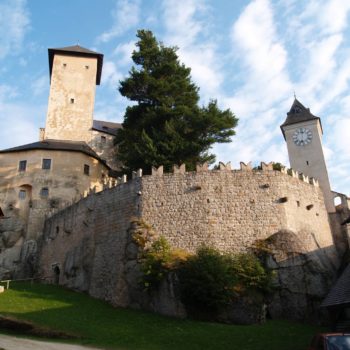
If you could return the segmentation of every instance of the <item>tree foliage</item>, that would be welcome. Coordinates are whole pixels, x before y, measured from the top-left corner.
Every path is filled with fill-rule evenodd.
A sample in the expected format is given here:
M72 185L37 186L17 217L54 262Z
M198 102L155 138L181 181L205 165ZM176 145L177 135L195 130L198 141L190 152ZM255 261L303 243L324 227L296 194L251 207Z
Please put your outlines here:
M253 300L261 300L264 294L270 291L273 276L271 272L265 269L261 264L257 257L252 254L247 253L235 254L223 254L215 249L207 247L198 248L197 254L190 257L184 262L179 270L179 278L181 286L182 298L186 306L194 309L201 310L215 311L228 304L235 299L244 296L249 297Z
M175 47L167 47L158 42L151 31L139 30L137 34L139 40L136 44L137 48L132 54L132 58L136 66L132 67L127 78L120 82L119 92L136 104L128 107L124 117L123 128L118 131L116 142L118 146L118 155L127 170L142 168L149 172L151 167L163 165L168 168L172 165L185 163L189 169L193 169L196 163L211 162L215 161L215 156L209 152L212 144L229 142L235 133L234 129L238 120L230 110L220 110L215 100L210 101L207 106L198 107L199 99L198 88L191 80L190 69L179 62Z

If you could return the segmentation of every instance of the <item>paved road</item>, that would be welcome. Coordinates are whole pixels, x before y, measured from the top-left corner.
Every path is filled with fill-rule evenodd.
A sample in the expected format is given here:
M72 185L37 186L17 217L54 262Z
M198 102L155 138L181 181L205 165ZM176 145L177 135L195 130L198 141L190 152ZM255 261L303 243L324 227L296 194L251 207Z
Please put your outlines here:
M0 350L97 350L96 348L86 347L75 345L63 344L32 340L28 339L20 338L4 335L0 335Z

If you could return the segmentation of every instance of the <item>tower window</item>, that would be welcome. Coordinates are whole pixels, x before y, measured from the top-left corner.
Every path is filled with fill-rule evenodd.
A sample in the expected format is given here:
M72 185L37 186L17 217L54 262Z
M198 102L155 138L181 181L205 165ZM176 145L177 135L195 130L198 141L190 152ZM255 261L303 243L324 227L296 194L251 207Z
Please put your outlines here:
M43 187L40 192L40 196L44 198L47 198L49 194L49 189L47 187Z
M85 69L89 69L89 66L87 65L86 64Z
M51 159L43 159L42 162L42 169L46 169L47 170L51 169Z
M19 163L19 171L23 172L27 170L26 169L27 161L25 160L21 160Z
M105 136L101 136L101 143L106 143L106 137Z
M90 169L89 165L85 164L84 165L84 174L86 175L90 175Z
M71 104L74 104L75 100L74 98L71 98L70 101Z
M24 200L26 197L26 191L24 190L20 190L19 193L19 198L20 200Z
M306 164L309 165L309 161L306 161Z
M63 64L64 69L67 65L66 63L63 63Z

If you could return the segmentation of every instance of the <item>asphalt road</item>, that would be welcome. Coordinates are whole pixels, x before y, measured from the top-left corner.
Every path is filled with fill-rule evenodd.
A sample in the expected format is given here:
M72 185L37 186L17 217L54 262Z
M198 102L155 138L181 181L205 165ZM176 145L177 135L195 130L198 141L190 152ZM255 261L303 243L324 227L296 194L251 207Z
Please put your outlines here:
M95 348L87 347L75 345L56 343L40 341L32 340L30 339L20 338L4 335L0 335L0 350L98 350Z

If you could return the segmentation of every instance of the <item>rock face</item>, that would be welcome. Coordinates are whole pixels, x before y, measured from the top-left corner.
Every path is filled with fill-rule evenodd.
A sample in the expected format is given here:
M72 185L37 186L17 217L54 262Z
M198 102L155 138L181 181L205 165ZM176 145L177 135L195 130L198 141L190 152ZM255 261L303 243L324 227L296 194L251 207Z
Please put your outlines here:
M22 247L25 228L24 222L17 216L0 218L0 279L8 279L12 278L14 272L17 268L21 258L21 247Z
M276 272L275 283L275 292L268 306L268 312L272 318L285 318L301 320L308 319L318 319L318 314L319 306L323 298L328 292L334 281L339 262L338 261L337 253L334 247L330 247L322 249L316 249L310 252L306 248L306 244L293 232L289 230L281 230L267 239L257 244L260 246L260 254L264 255L266 266Z

